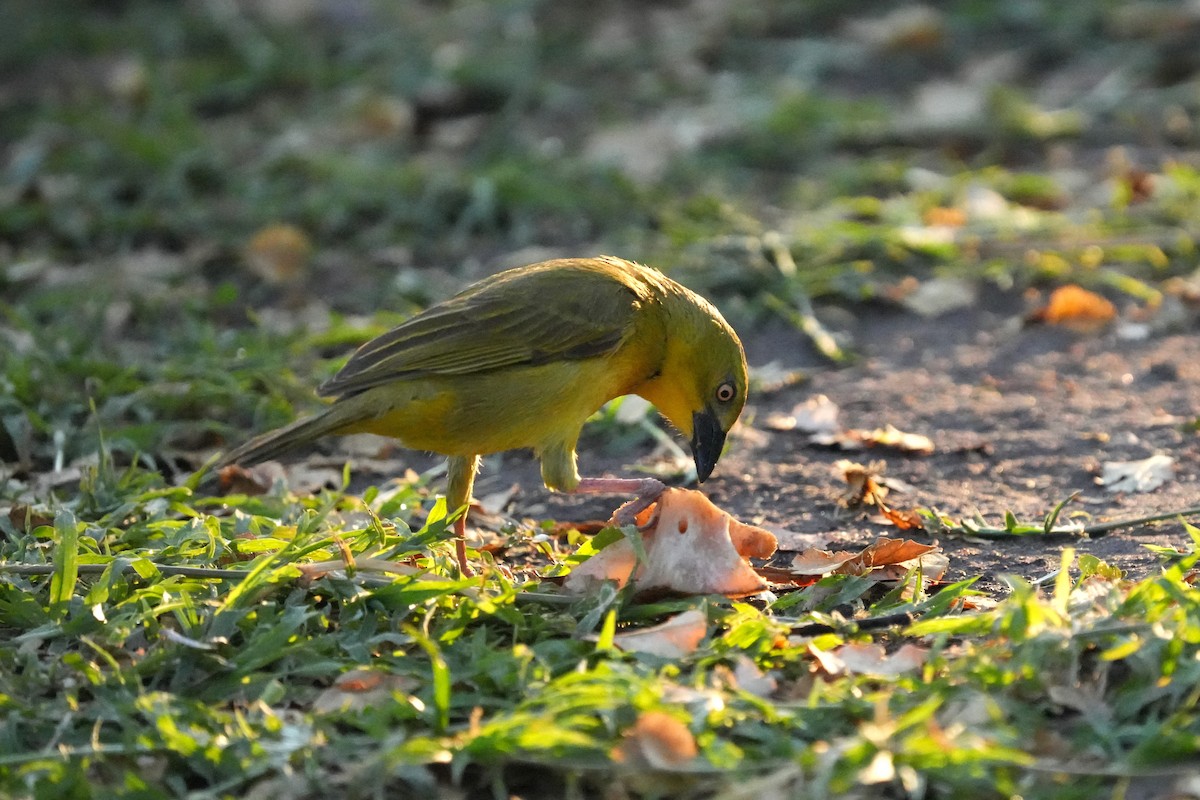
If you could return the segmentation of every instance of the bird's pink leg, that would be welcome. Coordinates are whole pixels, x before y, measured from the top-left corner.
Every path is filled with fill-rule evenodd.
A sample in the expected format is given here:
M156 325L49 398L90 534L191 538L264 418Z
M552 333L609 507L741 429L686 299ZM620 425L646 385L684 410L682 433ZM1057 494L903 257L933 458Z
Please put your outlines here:
M633 479L613 478L583 478L572 492L580 493L633 494L632 498L617 509L612 516L619 525L633 524L637 515L656 501L667 487L660 481L652 478Z
M464 577L473 577L474 573L469 565L467 560L465 540L466 532L466 519L465 514L454 521L453 528L455 535L456 553L461 572Z

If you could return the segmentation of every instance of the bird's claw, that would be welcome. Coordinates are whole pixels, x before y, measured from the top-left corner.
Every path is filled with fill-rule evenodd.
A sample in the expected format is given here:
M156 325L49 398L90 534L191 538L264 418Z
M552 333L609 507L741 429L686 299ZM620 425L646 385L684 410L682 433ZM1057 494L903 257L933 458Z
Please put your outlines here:
M642 481L636 496L624 503L615 510L611 518L612 522L619 526L632 525L637 525L637 516L656 503L666 488L662 482L652 478L648 478Z

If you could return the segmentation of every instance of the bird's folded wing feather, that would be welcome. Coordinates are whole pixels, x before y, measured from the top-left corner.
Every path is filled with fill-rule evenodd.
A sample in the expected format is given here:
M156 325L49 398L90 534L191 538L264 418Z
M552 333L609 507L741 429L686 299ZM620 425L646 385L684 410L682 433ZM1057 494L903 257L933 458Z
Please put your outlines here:
M510 367L600 356L613 350L631 333L640 298L637 291L626 283L592 272L567 271L561 274L548 272L528 275L519 280L485 283L426 311L360 347L338 374L319 388L321 396L351 395L399 379L430 375L466 375Z

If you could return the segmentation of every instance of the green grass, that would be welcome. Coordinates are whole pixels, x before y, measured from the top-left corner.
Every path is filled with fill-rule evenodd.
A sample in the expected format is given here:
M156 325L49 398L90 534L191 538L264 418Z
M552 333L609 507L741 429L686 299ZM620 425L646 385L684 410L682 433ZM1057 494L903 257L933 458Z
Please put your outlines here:
M414 791L451 779L498 795L531 790L528 766L534 764L540 786L598 787L615 783L651 797L694 791L733 792L747 781L780 782L810 796L841 796L867 784L938 796L1087 796L1190 757L1200 742L1200 603L1190 583L1195 553L1138 582L1126 581L1091 557L1076 564L1068 549L1058 581L1045 592L1013 577L1007 597L979 608L969 581L932 590L910 575L908 597L855 577L837 576L768 604L700 598L647 606L622 593L574 601L522 571L512 580L491 569L482 581L454 580L445 520L420 488L397 482L352 495L229 497L216 501L133 468L119 473L106 464L89 477L85 492L45 520L2 520L0 615L9 634L0 648L3 782L12 796L88 797L97 785L114 796L244 796L246 792L316 797L338 792L355 798ZM695 736L699 757L674 771L623 769L609 758L641 714L657 709L677 716ZM708 634L695 653L673 660L622 653L595 635L610 613L621 631L687 608L699 608L708 618ZM930 652L919 670L896 675L822 674L811 652L864 641L922 643ZM372 554L429 568L429 573L400 577L348 567L307 579L297 567L341 558L344 550L356 560ZM393 678L393 689L360 708L353 691L313 708L338 677L361 668ZM745 656L778 683L769 701L739 688L731 669ZM858 634L854 622L899 612L915 613L915 624ZM790 629L813 619L830 621L839 633L793 636ZM560 544L545 552L552 562L569 554ZM423 526L413 521L422 506L430 512Z
M553 581L592 547L585 537L537 540L506 532L538 566L458 581L432 477L306 495L218 496L186 479L214 449L302 414L349 349L527 247L619 253L658 265L714 299L741 331L782 321L814 339L823 335L813 304L888 303L905 280L955 276L1008 291L1074 282L1148 309L1200 266L1200 166L1195 159L1196 81L1162 78L1185 59L1153 35L1120 32L1150 10L1117 4L943 4L943 35L929 48L872 49L851 37L840 4L739 4L703 25L664 6L624 21L605 8L520 0L497 2L315 4L317 16L290 20L224 3L0 3L0 346L0 796L19 798L426 797L636 797L1116 797L1190 769L1200 742L1200 612L1194 582L1198 546L1167 552L1160 572L1134 580L1068 551L1056 583L1036 587L1013 577L999 596L981 596L970 582L929 588L914 574L899 588L841 575L771 599L696 598L649 603L613 590L580 601L560 596ZM643 180L587 156L592 134L722 100L734 124L667 160L660 177ZM1016 54L1012 81L982 90L986 119L940 131L912 127L910 100L927 82L966 74L975 57ZM641 717L659 710L687 725L699 756L673 771L642 770L612 758ZM312 241L313 257L297 286L268 286L246 265L242 250L258 230L294 224ZM708 632L697 651L672 661L618 651L612 637L691 608L704 612ZM846 642L928 647L923 667L900 675L827 674L825 656ZM623 422L608 408L589 429L589 446L625 453L663 435L645 420ZM1122 79L1061 108L1041 80L1091 74L1097 63L1122 65ZM767 698L739 688L733 673L748 659L777 683ZM935 237L925 223L978 202L990 209ZM377 570L375 556L421 566L420 577ZM382 689L357 692L337 683L360 669ZM879 629L855 624L908 612L918 621ZM975 535L1038 531L1013 519ZM303 566L342 560L346 568L309 576ZM834 632L800 636L814 621ZM1154 173L1147 195L1136 170Z

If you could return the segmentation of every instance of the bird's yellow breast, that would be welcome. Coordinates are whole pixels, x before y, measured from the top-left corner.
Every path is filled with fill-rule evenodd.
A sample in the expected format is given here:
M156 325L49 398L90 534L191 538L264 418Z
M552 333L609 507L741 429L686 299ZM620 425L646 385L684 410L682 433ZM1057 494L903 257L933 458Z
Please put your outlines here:
M342 432L369 432L393 437L409 448L462 456L491 453L520 448L542 450L561 443L573 446L586 419L607 401L628 393L653 370L646 347L624 346L605 357L508 368L487 373L458 376L428 376L398 380L339 402L364 404L370 417L345 428Z

